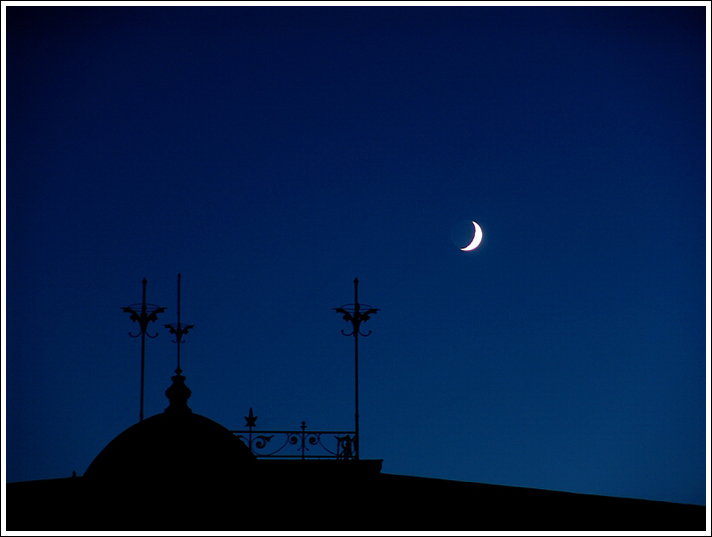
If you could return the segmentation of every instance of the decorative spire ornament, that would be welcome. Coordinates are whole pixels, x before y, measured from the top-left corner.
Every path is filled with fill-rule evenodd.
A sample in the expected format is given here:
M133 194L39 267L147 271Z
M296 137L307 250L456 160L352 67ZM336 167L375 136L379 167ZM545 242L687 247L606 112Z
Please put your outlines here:
M369 320L371 315L377 313L378 309L366 304L360 304L358 301L358 287L359 279L354 278L355 299L353 304L346 304L334 309L337 313L342 314L344 320L351 323L353 328L352 332L348 333L341 329L342 334L346 336L353 336L355 345L355 433L353 443L355 459L358 460L360 456L359 415L359 400L358 395L359 391L358 378L358 335L366 337L370 335L371 331L363 334L360 330L361 323ZM360 311L363 307L364 311Z
M139 334L134 335L129 332L129 335L134 338L141 336L141 363L140 386L140 421L143 421L144 405L144 381L145 359L145 337L154 338L158 336L158 333L152 336L146 333L149 322L156 322L158 314L164 312L166 308L152 304L146 303L146 291L147 281L145 277L142 282L143 286L142 300L142 304L134 304L122 308L124 312L131 314L130 320L139 323L140 329ZM140 313L136 310L140 309Z
M180 351L181 345L184 341L182 339L194 325L181 323L180 317L181 287L181 274L178 274L177 293L177 322L172 324L166 324L165 327L169 329L171 334L174 334L176 338L174 341L177 345L177 367L175 371L177 375L180 375L182 371L180 365Z

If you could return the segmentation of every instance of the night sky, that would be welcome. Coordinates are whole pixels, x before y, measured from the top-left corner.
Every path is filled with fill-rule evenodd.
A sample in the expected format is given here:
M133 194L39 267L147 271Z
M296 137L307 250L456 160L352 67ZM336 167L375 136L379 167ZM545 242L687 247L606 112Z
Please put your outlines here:
M176 323L177 275L181 273L181 321L195 325L180 349L192 410L232 429L243 428L251 406L259 429L298 429L303 419L310 430L354 430L354 348L348 325L333 309L354 300L354 277L359 279L359 300L380 309L363 327L372 336L359 339L361 457L384 460L382 472L566 491L700 504L706 500L706 7L452 7L110 7L7 7L6 18L6 454L7 482L81 475L108 442L139 419L141 341L128 336L139 328L121 308L141 301L142 279L147 278L147 301L168 308L148 330L160 336L146 342L145 416L163 412L177 349L164 323ZM473 219L483 228L484 238L477 250L463 253Z

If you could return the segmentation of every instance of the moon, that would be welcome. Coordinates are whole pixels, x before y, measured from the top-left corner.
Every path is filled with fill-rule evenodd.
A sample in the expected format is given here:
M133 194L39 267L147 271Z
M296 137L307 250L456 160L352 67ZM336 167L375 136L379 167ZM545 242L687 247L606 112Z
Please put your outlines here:
M476 222L472 221L472 223L474 226L474 236L470 244L460 249L463 251L469 251L473 250L479 246L482 240L483 236L482 230L480 226Z

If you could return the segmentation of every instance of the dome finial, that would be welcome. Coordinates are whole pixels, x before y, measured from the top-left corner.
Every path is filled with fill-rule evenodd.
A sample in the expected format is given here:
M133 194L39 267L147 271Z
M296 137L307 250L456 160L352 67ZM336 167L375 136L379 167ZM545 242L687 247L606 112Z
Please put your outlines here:
M165 412L192 412L192 409L188 408L187 402L192 392L185 384L186 377L180 374L180 370L176 370L177 374L172 377L173 383L166 391L165 393L170 402L169 406L165 409Z

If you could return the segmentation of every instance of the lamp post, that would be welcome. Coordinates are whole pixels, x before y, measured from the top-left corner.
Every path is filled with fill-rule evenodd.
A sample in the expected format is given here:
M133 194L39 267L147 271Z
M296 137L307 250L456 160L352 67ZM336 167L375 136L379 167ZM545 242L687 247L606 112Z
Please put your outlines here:
M378 309L366 304L360 304L358 301L358 286L359 280L355 277L354 282L355 295L354 303L342 305L340 308L333 308L336 312L342 314L344 320L351 323L353 328L352 332L348 333L341 329L342 334L346 336L353 336L355 348L355 424L354 447L355 459L359 460L360 456L359 415L359 407L358 360L358 335L366 337L370 335L371 331L363 334L360 330L360 323L368 321L371 315L377 313ZM361 307L365 310L361 312Z
M124 312L131 314L130 320L139 323L140 329L139 334L134 335L129 332L129 335L134 338L141 336L141 364L140 387L140 421L143 421L144 401L144 381L145 359L145 337L154 338L158 336L158 332L153 336L146 333L149 322L156 322L158 314L164 312L166 308L151 304L146 303L146 290L147 280L144 278L142 282L143 286L142 300L142 304L134 304L122 308ZM140 313L137 311L140 307Z

